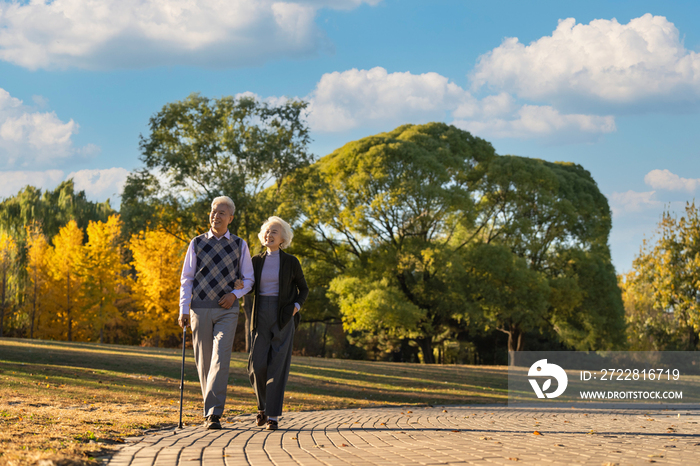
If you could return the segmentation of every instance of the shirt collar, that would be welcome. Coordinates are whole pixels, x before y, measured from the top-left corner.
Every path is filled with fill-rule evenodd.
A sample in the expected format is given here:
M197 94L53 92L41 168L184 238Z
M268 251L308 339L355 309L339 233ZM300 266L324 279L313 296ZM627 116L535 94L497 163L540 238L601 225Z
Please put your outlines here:
M206 235L207 239L211 239L212 237L216 238L212 230L210 229L207 233ZM225 234L222 236L226 238L226 239L230 239L230 232L227 230Z

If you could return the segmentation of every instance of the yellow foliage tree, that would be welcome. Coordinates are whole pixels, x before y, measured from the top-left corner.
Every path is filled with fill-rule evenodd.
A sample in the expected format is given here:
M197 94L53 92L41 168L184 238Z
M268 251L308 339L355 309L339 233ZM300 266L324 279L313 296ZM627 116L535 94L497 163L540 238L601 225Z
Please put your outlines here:
M0 337L3 337L3 332L6 306L8 301L7 299L8 277L12 262L17 251L17 246L13 237L4 232L0 234L0 275L1 285L0 318Z
M27 261L26 270L30 285L27 291L27 301L28 313L30 317L30 338L34 338L35 326L38 327L37 319L41 318L41 311L44 307L44 302L48 294L50 277L47 272L48 259L52 250L45 237L37 228L27 228Z
M685 215L678 217L665 212L658 226L656 242L646 242L633 264L633 271L624 277L623 284L624 295L628 318L631 329L653 343L653 349L666 350L696 350L700 348L700 211L693 202L686 205Z
M118 215L111 215L106 222L98 222L90 221L87 228L88 241L84 248L85 252L79 262L81 275L84 283L84 318L81 330L84 334L85 339L89 340L99 335L99 343L104 343L106 325L114 326L118 322L120 314L115 304L120 295L124 293L123 287L125 283L124 272L127 266L122 261L122 255L119 242L119 236L122 225Z
M59 229L59 233L53 238L54 247L48 255L48 269L51 277L50 296L46 303L50 305L48 314L42 323L42 337L61 339L65 337L69 341L73 341L74 333L74 321L80 316L79 312L82 302L82 281L80 271L80 266L84 252L83 242L84 234L75 221L72 220Z
M132 286L133 296L141 312L137 316L141 331L149 335L153 343L158 346L161 341L173 335L178 335L180 331L176 324L178 315L179 299L180 271L187 245L178 239L171 235L156 231L141 231L139 235L132 235L129 246L133 256L132 264L136 272L136 279Z

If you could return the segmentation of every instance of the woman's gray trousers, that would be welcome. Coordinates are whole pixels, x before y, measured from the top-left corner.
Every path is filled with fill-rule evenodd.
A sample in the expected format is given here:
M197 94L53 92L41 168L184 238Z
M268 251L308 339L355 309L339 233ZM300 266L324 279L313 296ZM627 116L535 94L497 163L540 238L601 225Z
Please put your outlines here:
M251 383L255 391L259 411L265 411L266 415L274 417L281 415L283 405L284 393L289 373L295 328L293 319L281 330L278 325L278 296L259 296L259 303L256 310L257 322L253 337L249 358L248 371Z

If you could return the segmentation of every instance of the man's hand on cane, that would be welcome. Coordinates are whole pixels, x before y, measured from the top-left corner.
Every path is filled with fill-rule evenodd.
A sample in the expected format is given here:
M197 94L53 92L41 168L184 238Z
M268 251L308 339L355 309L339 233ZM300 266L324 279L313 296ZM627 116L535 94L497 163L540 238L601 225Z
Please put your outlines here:
M180 314L179 318L178 319L178 323L183 330L185 327L189 325L190 321L190 317L189 314Z

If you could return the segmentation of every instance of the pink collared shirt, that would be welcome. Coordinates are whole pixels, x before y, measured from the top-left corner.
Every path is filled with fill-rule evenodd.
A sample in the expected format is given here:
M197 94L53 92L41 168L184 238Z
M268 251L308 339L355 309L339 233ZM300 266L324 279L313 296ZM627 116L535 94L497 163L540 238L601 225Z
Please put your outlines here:
M196 270L196 263L197 259L194 246L194 238L189 245L184 262L181 276L180 299L180 315L189 315L192 296L193 282ZM239 299L246 294L252 289L254 282L254 271L248 246L246 242L242 240L241 248L240 267L240 272L243 283L243 288L231 292ZM208 240L214 237L218 240L211 230L205 234ZM230 232L227 230L223 237L230 239Z

